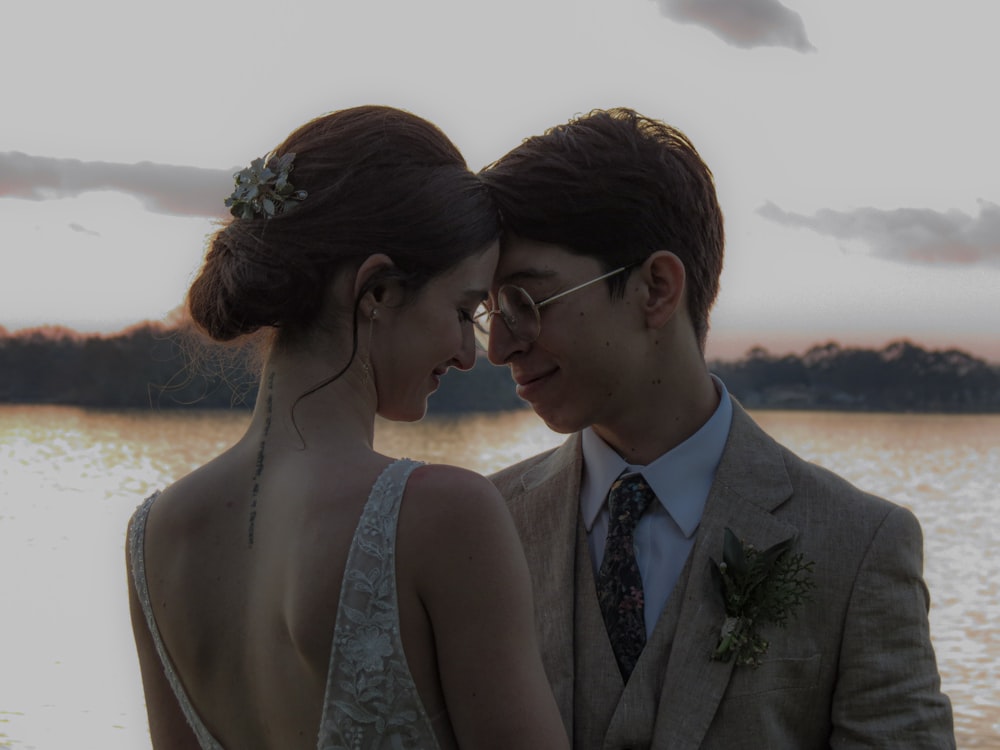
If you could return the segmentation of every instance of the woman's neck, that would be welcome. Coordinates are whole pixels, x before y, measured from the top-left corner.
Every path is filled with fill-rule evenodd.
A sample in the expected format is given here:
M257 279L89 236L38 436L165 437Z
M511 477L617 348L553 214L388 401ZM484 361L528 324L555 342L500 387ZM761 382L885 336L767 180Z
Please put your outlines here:
M373 445L376 396L374 385L366 375L362 362L356 357L348 368L331 382L325 382L337 374L344 364L326 361L311 355L273 351L265 366L248 434L268 441L269 448L288 447L298 449L342 450L364 446L371 450Z

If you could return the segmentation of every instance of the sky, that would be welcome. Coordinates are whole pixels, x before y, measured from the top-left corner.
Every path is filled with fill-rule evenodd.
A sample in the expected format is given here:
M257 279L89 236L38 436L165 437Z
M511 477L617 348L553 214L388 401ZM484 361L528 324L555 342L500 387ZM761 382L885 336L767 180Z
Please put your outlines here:
M994 3L969 0L936 3L907 0L504 0L287 0L283 2L93 0L89 3L37 1L4 7L5 42L0 47L0 326L10 332L40 326L64 326L86 333L113 333L141 321L163 319L177 309L202 259L207 236L223 218L234 172L271 150L302 122L332 110L371 102L405 108L440 125L478 170L532 135L595 108L627 106L676 126L689 136L714 173L726 221L726 263L709 339L708 356L734 358L759 344L774 353L800 353L817 343L880 347L901 337L931 349L956 347L1000 363L1000 110L995 93L1000 62Z

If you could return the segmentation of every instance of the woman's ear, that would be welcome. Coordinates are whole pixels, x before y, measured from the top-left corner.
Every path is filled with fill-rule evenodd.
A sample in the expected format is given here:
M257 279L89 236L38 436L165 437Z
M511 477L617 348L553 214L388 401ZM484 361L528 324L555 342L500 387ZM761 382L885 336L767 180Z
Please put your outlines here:
M663 327L680 309L684 310L683 303L685 294L686 274L683 262L674 253L664 250L655 252L644 261L640 269L641 276L646 285L647 294L643 304L643 310L648 325L653 328Z
M391 270L394 265L390 257L384 254L379 253L370 256L362 262L355 275L353 297L357 300L359 295L364 293L360 300L360 312L363 317L370 317L372 312L383 300L387 292L388 282L383 283L378 280L385 272Z

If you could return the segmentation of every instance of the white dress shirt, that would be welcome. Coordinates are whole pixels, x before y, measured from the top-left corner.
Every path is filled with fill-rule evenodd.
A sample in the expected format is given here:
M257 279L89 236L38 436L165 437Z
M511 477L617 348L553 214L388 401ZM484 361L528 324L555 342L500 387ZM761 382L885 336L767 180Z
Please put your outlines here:
M720 397L719 405L710 419L690 438L645 466L629 464L589 427L582 432L582 447L584 470L581 488L581 510L587 532L595 579L603 558L609 521L606 499L612 484L622 473L641 473L660 502L651 504L639 521L634 534L637 561L644 588L644 615L647 637L650 636L693 546L695 533L701 520L709 491L729 433L732 416L732 402L722 381L712 376Z

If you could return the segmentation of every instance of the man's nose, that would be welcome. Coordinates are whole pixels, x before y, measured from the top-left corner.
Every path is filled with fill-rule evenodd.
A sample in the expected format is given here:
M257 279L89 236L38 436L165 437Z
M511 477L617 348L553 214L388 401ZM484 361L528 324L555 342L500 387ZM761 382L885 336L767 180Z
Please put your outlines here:
M501 315L493 315L489 323L489 338L487 350L488 360L495 365L503 365L508 363L512 357L527 348L525 344L514 337Z

